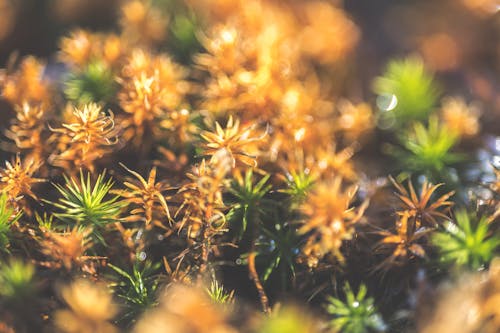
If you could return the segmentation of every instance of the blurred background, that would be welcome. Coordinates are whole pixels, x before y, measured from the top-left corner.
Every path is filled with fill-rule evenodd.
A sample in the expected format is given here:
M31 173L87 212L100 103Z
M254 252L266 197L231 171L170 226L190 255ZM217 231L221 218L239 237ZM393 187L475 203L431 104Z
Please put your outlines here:
M429 68L437 73L440 81L444 83L449 94L460 94L466 98L481 101L492 119L496 119L500 112L500 0L369 0L351 0L343 2L335 0L335 4L345 9L359 29L360 35L351 64L351 72L355 73L346 95L363 100L370 99L371 79L377 75L389 58L416 53L421 55ZM77 27L98 31L117 31L122 0L0 0L0 66L7 67L14 54L18 57L30 54L45 58L54 63L60 37ZM194 30L203 31L203 13L196 12L196 8L202 8L200 0L155 0L154 4L163 9L172 21L176 21L179 15L189 15L196 18L190 22L197 22ZM190 56L189 51L177 55L178 61L188 64ZM172 41L172 31L166 31L166 48ZM230 6L231 1L217 0L219 7ZM301 2L301 0L279 0L283 3ZM486 125L485 131L496 131ZM170 23L166 29L172 29Z

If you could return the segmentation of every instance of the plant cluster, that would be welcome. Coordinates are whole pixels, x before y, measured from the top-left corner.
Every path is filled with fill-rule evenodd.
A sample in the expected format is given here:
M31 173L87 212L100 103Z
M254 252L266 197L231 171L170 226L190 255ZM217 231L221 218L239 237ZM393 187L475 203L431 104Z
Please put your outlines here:
M126 0L119 3L117 23L111 33L76 28L60 37L54 64L31 56L20 58L0 73L0 94L9 118L2 126L2 150L6 157L0 172L0 332L137 332L216 333L423 332L499 332L499 256L500 172L489 164L483 179L470 176L481 142L480 106L447 94L423 59L415 56L389 60L384 73L372 81L374 103L346 94L342 83L356 73L342 71L351 65L362 30L341 6L328 1L203 0L163 1ZM424 296L449 279L457 286L470 309L462 308L460 319L449 315L458 297L455 290L431 301ZM421 311L424 306L436 309L436 319ZM445 317L452 330L442 326ZM464 326L459 322L474 315Z

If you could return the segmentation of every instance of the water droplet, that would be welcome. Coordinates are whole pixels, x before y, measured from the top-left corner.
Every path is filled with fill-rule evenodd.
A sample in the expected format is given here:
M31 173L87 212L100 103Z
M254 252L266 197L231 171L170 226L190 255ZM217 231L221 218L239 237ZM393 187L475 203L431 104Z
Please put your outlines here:
M481 201L486 201L491 199L493 195L491 191L489 189L482 187L477 187L474 191L477 196L477 197L481 199Z
M494 167L499 168L500 166L500 157L499 155L495 155L497 156L494 156L492 160L492 165L493 163Z
M395 109L398 103L398 100L396 95L392 94L382 94L384 95L379 95L376 100L376 104L378 108L382 111L390 111Z
M143 230L141 229L139 229L135 237L135 241L137 242L141 239L143 234Z
M392 128L395 125L396 121L394 114L391 112L385 112L381 114L380 115L377 120L377 125L380 129L385 130Z
M500 152L500 137L496 137L498 138L495 138L495 150Z

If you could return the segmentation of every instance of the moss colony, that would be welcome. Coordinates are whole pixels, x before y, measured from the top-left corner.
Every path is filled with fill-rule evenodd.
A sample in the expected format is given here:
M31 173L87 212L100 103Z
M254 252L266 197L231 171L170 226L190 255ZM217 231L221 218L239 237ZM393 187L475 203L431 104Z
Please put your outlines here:
M4 66L0 73L1 110L0 225L0 332L106 333L111 332L233 333L406 332L437 333L500 332L500 181L500 157L499 16L496 0L410 1L392 2L275 0L29 1L0 0L0 43ZM21 27L27 25L34 29L47 20L47 47Z

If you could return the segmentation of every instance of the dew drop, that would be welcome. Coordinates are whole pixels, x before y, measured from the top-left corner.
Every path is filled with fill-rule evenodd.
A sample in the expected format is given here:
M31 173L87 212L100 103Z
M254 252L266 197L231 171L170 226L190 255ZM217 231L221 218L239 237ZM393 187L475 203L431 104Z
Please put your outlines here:
M395 94L382 94L377 97L376 102L377 107L382 111L390 111L395 109L398 103L398 100Z
M396 119L393 113L389 112L385 112L381 114L380 115L377 120L377 125L380 129L385 130L392 128L395 124L396 123Z
M500 166L500 156L496 155L497 156L494 156L492 160L492 164L497 168L499 168Z

